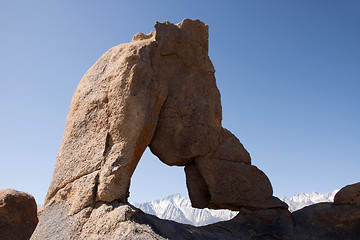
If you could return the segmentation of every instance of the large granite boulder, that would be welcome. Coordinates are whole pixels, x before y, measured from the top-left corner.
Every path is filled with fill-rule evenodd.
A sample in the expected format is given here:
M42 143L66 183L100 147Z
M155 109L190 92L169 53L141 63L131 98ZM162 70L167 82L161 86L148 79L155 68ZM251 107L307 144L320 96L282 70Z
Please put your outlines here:
M154 32L147 34L139 33L134 36L131 42L111 48L89 69L80 82L72 99L63 138L58 155L52 181L47 194L39 225L32 239L95 239L103 233L106 239L119 238L128 234L127 230L139 231L136 224L130 227L105 216L116 215L119 209L126 209L131 177L146 147L149 146L152 152L163 162L168 165L185 166L188 190L193 206L201 208L226 208L234 210L264 211L271 209L283 214L278 214L280 218L289 215L286 204L272 196L273 192L270 181L263 172L251 164L250 155L235 136L221 126L222 114L219 92L214 75L215 70L208 56L208 26L198 20L185 20L179 24L163 23L156 23ZM101 225L92 224L97 218L101 219Z
M208 56L208 26L198 20L185 19L182 23L174 24L167 22L155 24L155 31L149 34L136 33L131 42L114 47L105 53L86 73L76 89L70 107L63 139L57 159L55 169L38 225L31 239L35 240L52 239L257 239L356 239L360 234L360 207L357 203L358 186L344 188L335 201L341 205L331 203L319 204L305 208L291 214L287 209L287 205L274 197L271 183L265 174L251 163L250 155L235 136L221 126L221 114L220 94L216 85L213 66ZM196 227L165 220L146 214L127 203L131 177L147 145L164 164L185 167L186 181L192 205L199 208L225 208L240 211L232 220L201 227Z
M68 202L71 215L88 206L94 206L96 202L111 202L117 200L126 203L129 195L130 179L147 145L162 162L169 165L186 166L187 185L193 205L197 207L222 208L238 210L244 207L259 209L279 207L286 208L285 204L272 196L272 185L264 173L251 164L250 156L238 139L221 125L222 116L220 98L214 75L215 70L208 56L208 26L198 20L186 20L176 25L167 22L155 24L155 31L147 35L140 33L136 34L131 42L114 47L105 53L86 73L76 89L70 107L63 139L59 152L52 181L45 202L45 207L55 202Z
M344 187L335 195L334 199L334 203L337 204L353 204L360 205L360 182L354 184L348 185Z
M0 190L0 240L25 240L29 239L35 228L38 222L37 213L37 206L34 198L29 194L22 192L10 189L6 189L4 190Z

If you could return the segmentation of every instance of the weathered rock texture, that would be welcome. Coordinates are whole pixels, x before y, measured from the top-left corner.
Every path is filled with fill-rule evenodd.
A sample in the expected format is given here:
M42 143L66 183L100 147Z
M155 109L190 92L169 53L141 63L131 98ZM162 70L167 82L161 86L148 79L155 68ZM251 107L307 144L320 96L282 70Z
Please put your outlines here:
M91 240L140 239L138 240L151 239L200 239L204 240L217 239L235 240L250 239L290 239L292 231L293 225L290 213L288 212L284 214L285 209L253 210L242 210L236 218L230 221L222 222L202 227L196 227L189 225L182 224L167 220L163 220L151 215L145 214L140 210L135 208L130 205L116 202L110 203L98 203L93 207L89 207L85 208L78 213L70 216L67 213L69 206L65 203L54 204L47 207L44 211L38 227L33 234L32 239L62 239Z
M123 239L195 239L204 240L215 239L238 240L322 240L357 239L360 234L360 205L336 205L332 203L321 203L306 207L291 214L284 209L277 208L262 210L251 210L243 208L236 217L231 220L201 227L196 227L160 219L154 216L146 214L128 204L116 202L109 203L98 203L93 207L87 207L76 214L68 216L69 205L65 203L52 204L45 209L39 223L32 237L33 240L52 239L108 240Z
M334 203L337 204L353 204L360 205L360 183L356 183L354 184L348 185L343 188L335 195L334 199Z
M238 139L231 132L221 127L221 114L220 94L216 86L213 66L208 56L208 27L200 21L185 19L182 23L175 25L167 22L155 24L155 31L147 35L140 33L136 34L130 43L117 46L106 52L89 70L84 76L74 94L71 104L64 135L57 159L54 173L39 223L31 239L219 239L294 239L295 227L297 236L306 236L306 213L298 212L295 226L293 218L287 209L286 204L274 197L270 181L263 172L251 164L250 156ZM185 166L186 181L192 205L199 208L226 208L239 211L239 215L232 220L198 228L160 219L143 213L127 203L131 177L146 146L167 165Z
M106 52L86 73L76 89L71 103L64 136L58 155L52 182L45 201L45 207L54 202L66 202L71 205L69 214L76 213L88 206L93 206L97 202L127 201L131 177L146 146L167 165L185 166L188 189L193 206L203 208L226 208L239 211L243 206L254 209L286 208L285 204L272 196L272 186L264 173L251 164L250 156L238 139L221 125L222 116L220 98L214 75L215 70L208 56L208 26L197 20L185 19L182 23L175 25L167 22L155 24L155 31L147 35L140 33L136 34L130 43L117 46Z
M37 213L37 206L34 198L30 195L26 193L10 189L6 189L4 190L0 190L0 240L25 240L29 239L35 228L38 222Z

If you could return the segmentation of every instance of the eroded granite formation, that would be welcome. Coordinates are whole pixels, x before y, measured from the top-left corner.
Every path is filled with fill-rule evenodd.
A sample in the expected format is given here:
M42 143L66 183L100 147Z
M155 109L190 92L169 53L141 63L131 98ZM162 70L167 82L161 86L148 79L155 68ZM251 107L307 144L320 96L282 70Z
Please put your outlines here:
M180 24L156 23L154 32L147 34L139 33L134 36L131 42L111 48L85 74L75 91L70 107L63 138L57 159L53 178L44 205L39 224L31 239L235 239L295 239L294 233L303 233L301 222L295 226L293 217L287 209L287 205L274 197L271 183L265 174L255 166L251 165L251 159L249 154L240 142L232 133L221 126L222 117L220 95L214 75L215 70L208 56L208 26L198 20L185 19ZM238 216L229 221L202 227L194 227L160 219L143 213L127 203L131 177L144 151L147 146L165 165L185 166L186 182L193 207L218 209L223 208L240 211Z
M208 56L208 26L197 20L186 19L181 23L175 25L167 22L155 24L155 31L147 35L140 33L135 35L130 43L119 45L106 52L87 72L77 87L72 100L63 139L57 159L53 179L46 198L45 207L54 202L66 202L71 205L70 214L74 214L89 206L93 206L97 202L111 202L117 200L126 203L129 195L130 179L146 146L167 165L185 166L188 187L191 200L195 207L222 208L237 210L245 206L250 208L259 209L287 206L273 196L271 183L263 172L251 164L250 156L238 139L230 132L221 126L222 116L220 98L214 75L215 70Z

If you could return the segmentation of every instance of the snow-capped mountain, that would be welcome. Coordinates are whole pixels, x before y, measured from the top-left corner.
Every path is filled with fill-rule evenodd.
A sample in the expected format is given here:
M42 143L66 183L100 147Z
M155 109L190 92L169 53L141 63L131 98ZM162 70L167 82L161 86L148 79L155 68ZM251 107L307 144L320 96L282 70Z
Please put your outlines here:
M202 209L193 208L189 199L183 197L179 194L175 194L161 200L157 200L141 204L135 203L133 205L138 208L145 212L156 216L160 218L165 219L172 220L180 223L189 224L196 226L201 226L221 221L229 220L235 216L236 216L237 212L228 210L211 210L206 208Z
M295 195L294 196L290 198L282 197L281 200L288 204L289 208L289 211L293 212L294 211L298 210L306 206L321 202L333 202L335 194L340 190L334 190L333 192L329 193L320 193L314 192L310 194L306 193L302 193Z
M156 200L140 204L136 203L132 204L136 207L139 208L146 213L151 214L163 219L172 220L181 223L197 226L201 226L211 224L216 222L229 220L236 216L238 212L227 210L221 210L201 209L193 208L189 199L183 197L179 194L175 194L160 200ZM321 202L332 202L335 195L339 190L336 190L330 193L320 193L314 192L310 194L306 193L301 193L289 198L283 197L280 199L289 205L289 210L292 212L310 205Z

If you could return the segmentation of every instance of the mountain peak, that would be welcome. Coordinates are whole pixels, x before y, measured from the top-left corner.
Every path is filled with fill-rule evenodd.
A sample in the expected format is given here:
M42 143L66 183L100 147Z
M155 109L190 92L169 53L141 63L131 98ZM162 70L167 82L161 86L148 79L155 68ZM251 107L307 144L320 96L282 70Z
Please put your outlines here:
M227 210L211 210L206 208L202 209L193 208L189 199L181 196L180 194L174 194L162 199L144 203L141 204L135 203L134 206L139 208L143 211L147 213L152 214L160 218L165 219L172 220L181 223L188 224L196 226L201 226L206 225L217 222L229 220L235 216L238 212Z
M298 210L306 206L321 202L333 202L335 194L340 190L335 190L329 193L319 193L315 191L309 194L310 193L301 193L297 194L290 198L284 197L281 198L281 200L288 204L289 208L291 212Z
M155 200L141 204L135 203L133 205L145 212L156 216L163 219L173 220L180 223L189 224L196 226L201 226L210 224L221 221L226 221L236 216L237 212L228 210L221 210L201 209L193 208L189 199L184 197L177 193L159 200ZM299 193L290 198L282 197L281 200L287 203L291 212L298 210L306 206L321 202L332 202L335 195L339 190L334 190L333 192L327 193L319 193L315 191L311 193Z

